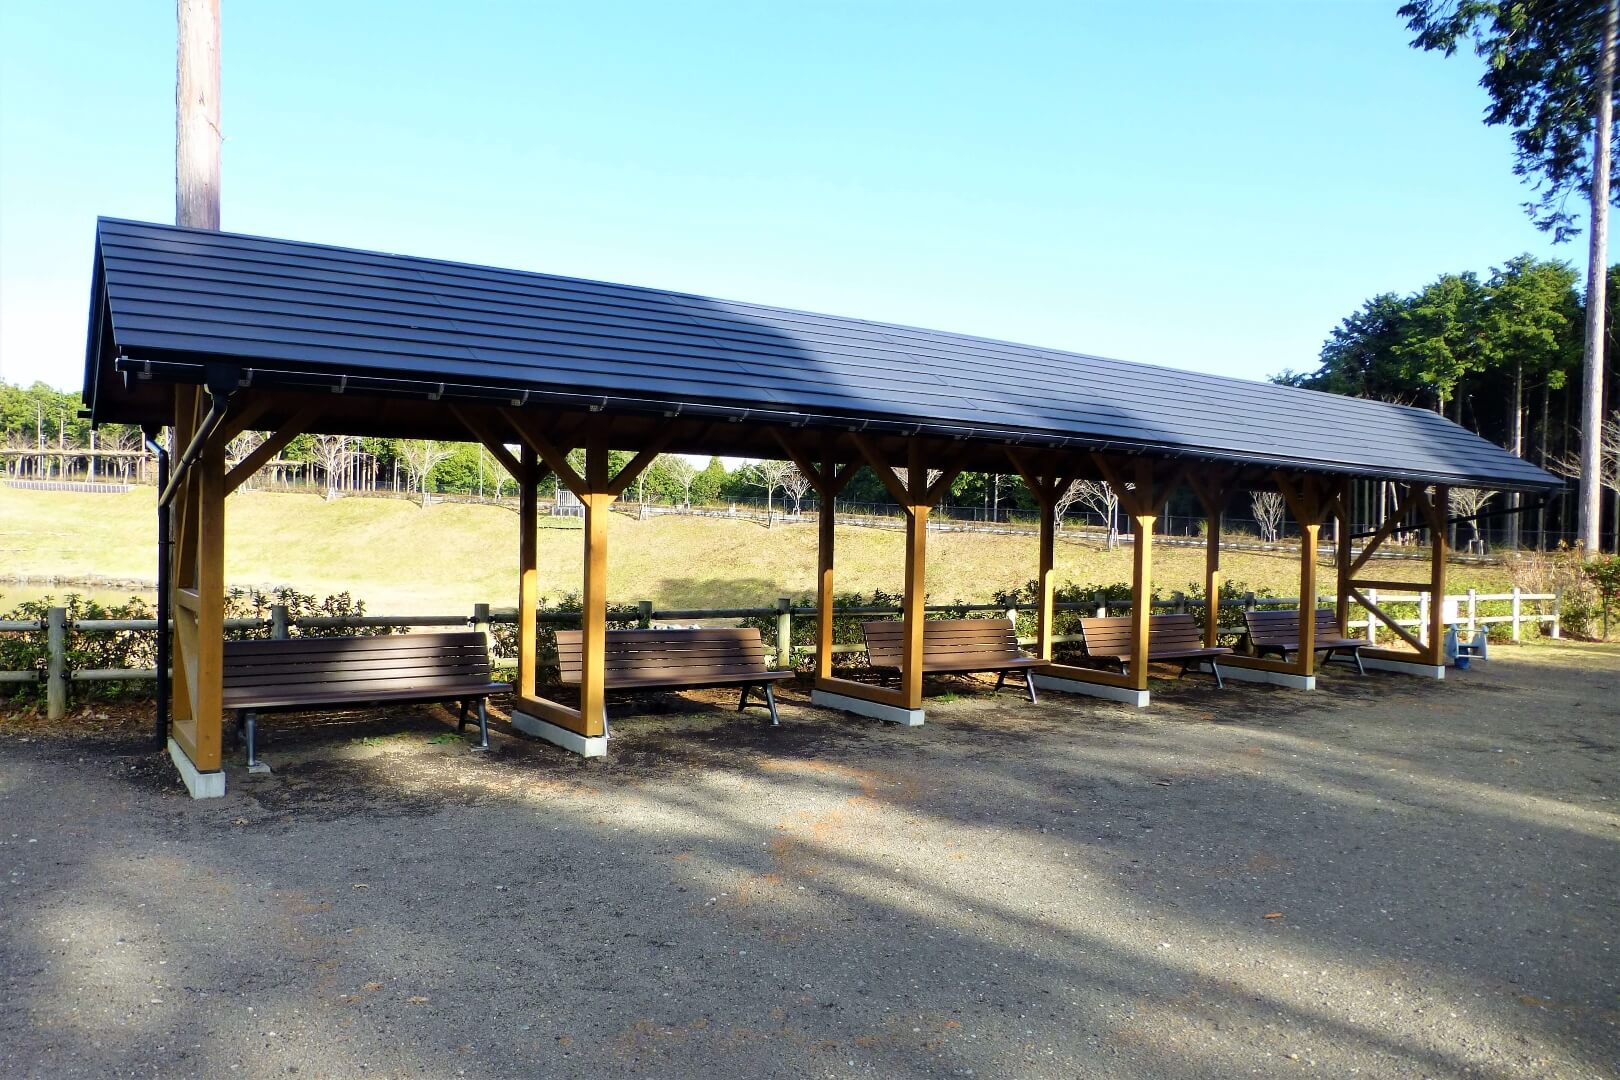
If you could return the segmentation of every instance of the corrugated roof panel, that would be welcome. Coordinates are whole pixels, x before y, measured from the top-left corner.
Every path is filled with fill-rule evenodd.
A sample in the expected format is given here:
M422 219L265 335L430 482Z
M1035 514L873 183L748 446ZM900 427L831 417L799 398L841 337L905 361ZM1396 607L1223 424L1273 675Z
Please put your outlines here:
M89 363L102 363L114 350L187 353L341 374L404 378L800 413L827 421L896 420L1005 435L1135 444L1253 463L1295 462L1323 469L1491 487L1551 488L1560 481L1454 424L1424 410L1220 376L1192 373L976 337L596 281L102 218L96 251L114 338Z

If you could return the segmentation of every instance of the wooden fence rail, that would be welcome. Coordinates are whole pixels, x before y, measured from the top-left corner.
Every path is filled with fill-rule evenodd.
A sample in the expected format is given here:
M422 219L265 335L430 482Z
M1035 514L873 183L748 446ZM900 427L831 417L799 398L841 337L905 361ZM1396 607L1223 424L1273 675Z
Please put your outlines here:
M66 714L71 683L155 680L156 669L119 668L71 669L68 663L67 630L92 633L157 632L156 619L88 620L69 621L64 607L51 607L45 619L0 621L0 634L46 632L47 644L43 666L21 670L0 670L0 684L45 683L48 715L55 720ZM287 638L290 629L410 628L464 626L489 634L491 625L517 623L516 609L477 604L469 615L353 616L312 616L291 619L284 605L272 605L270 617L225 619L225 630L269 630L272 637ZM1449 622L1472 635L1485 625L1510 624L1512 641L1520 641L1524 627L1549 624L1548 635L1557 639L1561 632L1561 594L1529 593L1516 589L1503 594L1468 593L1445 597ZM792 646L792 620L816 617L818 608L781 599L771 607L658 609L650 601L608 611L609 620L649 626L656 622L756 619L775 619L777 663L791 667L795 657L814 653L814 646ZM1056 610L1105 616L1130 611L1131 599L1111 599L1099 590L1089 601L1056 603ZM1368 589L1368 599L1378 605L1411 604L1419 608L1415 617L1395 620L1402 626L1427 627L1429 595L1380 593ZM1019 612L1035 612L1034 604L934 604L924 610L936 613L998 613L1015 620ZM1252 592L1222 605L1251 610L1298 606L1298 597L1258 597ZM1206 601L1177 593L1153 603L1155 609L1173 612L1201 609ZM537 617L542 625L567 626L579 622L578 611L541 611ZM870 606L838 608L838 615L901 615L900 607ZM1375 642L1380 623L1370 617L1349 622L1351 630L1362 630ZM1481 615L1480 603L1510 603L1509 614ZM832 646L837 655L863 651L862 644ZM1079 635L1057 635L1052 639L1059 643L1078 642ZM1034 645L1034 639L1019 639L1022 645Z

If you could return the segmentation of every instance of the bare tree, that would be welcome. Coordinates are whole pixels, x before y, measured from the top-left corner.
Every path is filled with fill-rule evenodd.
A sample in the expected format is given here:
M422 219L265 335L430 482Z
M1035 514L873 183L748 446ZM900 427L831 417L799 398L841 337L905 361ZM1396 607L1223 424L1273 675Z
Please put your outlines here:
M227 443L225 452L228 464L233 466L239 463L264 442L265 436L262 432L252 431L243 431Z
M792 515L796 518L800 515L802 500L811 487L810 479L796 465L789 467L781 483L785 498L791 500L792 506Z
M1548 460L1548 467L1558 473L1577 480L1582 477L1584 463L1593 456L1599 461L1598 486L1616 494L1614 512L1616 520L1620 522L1620 410L1611 414L1602 422L1600 435L1601 443L1595 456L1579 452ZM1615 537L1620 538L1620 524L1613 530Z
M419 492L421 506L425 508L428 504L427 484L433 470L453 453L454 444L450 441L418 439L414 440L401 440L398 444L399 459Z
M1498 494L1496 491L1476 488L1451 488L1448 495L1449 509L1453 515L1466 518L1472 532L1471 547L1479 547L1481 543L1481 533L1476 517L1493 497Z
M1118 542L1118 517L1119 499L1117 494L1105 480L1075 480L1059 498L1056 505L1056 521L1061 524L1066 513L1076 502L1103 519L1107 532L1107 548L1112 551Z
M339 483L350 448L351 439L347 436L323 434L314 436L313 441L316 460L322 470L326 483L325 498L330 501L338 496Z
M789 471L795 468L790 462L771 459L757 461L747 471L747 483L751 486L763 487L767 496L767 526L771 525L773 518L773 500L775 491L783 485Z
M682 505L686 508L690 509L691 489L698 474L696 466L681 454L667 454L661 456L657 464L665 476L681 490Z
M1252 515L1260 529L1264 541L1269 543L1278 541L1285 512L1285 502L1280 492L1272 491L1252 491L1251 496Z

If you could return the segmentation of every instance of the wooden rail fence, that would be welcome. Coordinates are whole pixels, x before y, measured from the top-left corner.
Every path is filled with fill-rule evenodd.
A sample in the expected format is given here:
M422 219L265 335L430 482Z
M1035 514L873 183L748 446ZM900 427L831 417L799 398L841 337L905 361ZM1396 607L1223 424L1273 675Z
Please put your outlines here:
M0 670L0 684L45 683L48 716L60 719L68 709L70 684L78 682L155 680L156 668L70 669L67 660L68 629L89 633L157 632L156 619L69 621L64 607L51 607L45 619L0 621L0 633L47 633L44 666L21 670ZM318 629L468 627L491 636L491 653L497 663L514 661L497 655L491 626L517 623L516 609L477 604L469 615L361 616L315 616L290 618L284 605L272 605L270 617L226 619L225 630L269 630L272 638L287 638L291 628ZM1483 594L1474 591L1445 597L1447 621L1470 634L1490 625L1509 624L1511 640L1520 641L1525 627L1548 626L1547 635L1556 638L1561 635L1561 594L1528 593L1516 588L1507 593ZM814 646L792 646L794 619L816 617L818 608L781 599L771 607L658 609L649 601L607 612L611 621L634 621L639 625L745 619L775 619L776 663L792 667L795 657L814 653ZM1368 600L1379 605L1410 604L1418 608L1415 617L1394 620L1423 636L1428 623L1429 595L1369 591ZM1105 616L1130 611L1131 599L1111 599L1099 591L1089 601L1056 603L1055 610ZM1002 614L1015 621L1018 613L1036 611L1035 604L927 605L930 613ZM1252 592L1221 606L1253 610L1297 607L1298 597L1258 597ZM1154 610L1184 612L1204 608L1205 600L1178 593L1153 601ZM567 626L579 623L579 612L542 610L536 618L541 625ZM836 609L839 616L900 616L901 608L876 606ZM1376 642L1381 623L1369 617L1349 621L1351 631L1363 631ZM1480 615L1481 603L1509 603L1507 614ZM862 644L833 645L836 654L861 652ZM1058 643L1079 642L1080 636L1059 634L1052 639ZM1035 645L1034 638L1020 638L1020 645Z

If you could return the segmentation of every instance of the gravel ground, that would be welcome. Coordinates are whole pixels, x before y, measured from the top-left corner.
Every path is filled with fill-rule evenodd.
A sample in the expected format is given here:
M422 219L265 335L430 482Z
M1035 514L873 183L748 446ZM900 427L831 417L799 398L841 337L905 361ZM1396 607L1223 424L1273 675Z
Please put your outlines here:
M1166 682L1149 712L1049 694L1039 707L951 682L915 731L810 709L790 691L779 731L725 709L726 695L689 695L617 709L611 758L587 763L500 729L493 754L468 754L437 708L269 720L266 778L232 771L227 799L192 803L164 759L141 747L137 716L86 714L64 731L15 713L0 722L0 1070L9 1076L1128 1077L1610 1077L1620 1072L1617 980L1619 650L1569 646L1515 649L1440 686L1398 676L1333 674L1321 693Z

